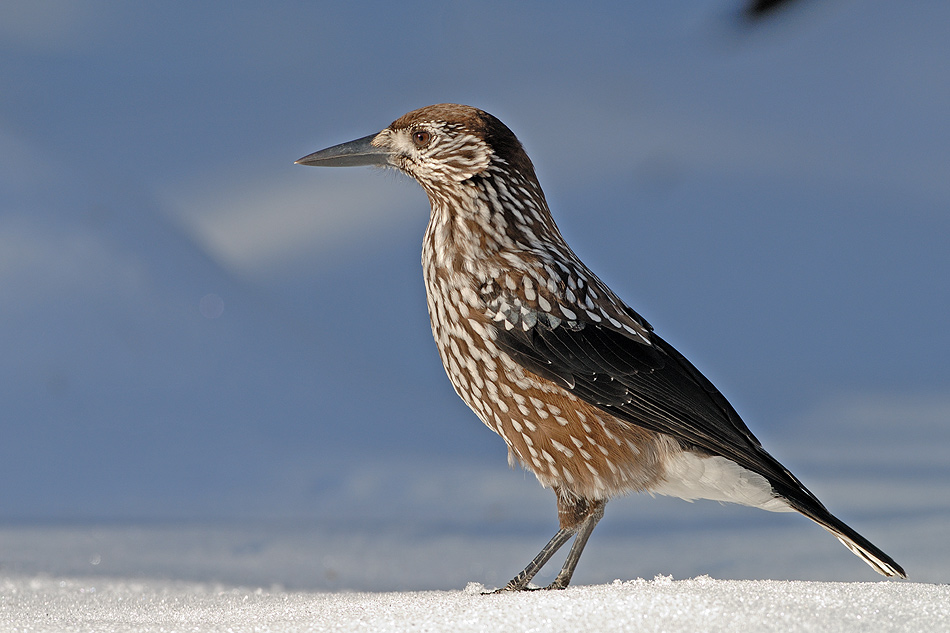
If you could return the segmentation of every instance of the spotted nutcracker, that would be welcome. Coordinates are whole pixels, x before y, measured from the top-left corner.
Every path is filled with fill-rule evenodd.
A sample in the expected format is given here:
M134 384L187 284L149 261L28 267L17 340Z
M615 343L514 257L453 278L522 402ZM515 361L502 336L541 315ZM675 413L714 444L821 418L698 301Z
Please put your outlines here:
M505 439L511 463L520 462L557 495L560 529L530 564L501 590L523 590L552 555L573 536L575 540L561 570L548 589L567 587L585 545L609 498L634 491L738 503L773 511L798 511L827 530L882 575L906 577L901 566L829 512L799 480L765 450L721 393L685 358L655 333L649 323L621 300L572 252L554 223L532 164L515 135L497 118L479 109L455 104L439 104L409 112L378 133L308 155L296 163L319 166L391 166L415 179L427 193L432 211L423 241L422 260L432 331L445 369L457 393L485 424Z

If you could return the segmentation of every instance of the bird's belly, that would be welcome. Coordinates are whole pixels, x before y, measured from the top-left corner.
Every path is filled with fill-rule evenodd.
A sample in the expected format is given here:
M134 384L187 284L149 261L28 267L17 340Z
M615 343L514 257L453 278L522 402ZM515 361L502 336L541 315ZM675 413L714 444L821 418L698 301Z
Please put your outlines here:
M623 422L577 398L559 386L525 370L488 340L458 340L450 337L443 352L443 363L456 392L486 425L501 436L508 446L510 463L519 462L536 475L542 485L556 487L587 499L603 499L620 494L648 489L657 482L662 472L660 462L675 442L658 434Z
M484 306L475 304L461 277L426 265L426 283L432 332L447 374L457 393L485 424L501 436L508 446L510 462L518 461L537 476L542 485L559 488L582 498L603 499L620 494L650 489L662 474L662 461L670 451L680 449L675 440L619 420L576 397L563 388L526 370L494 343L494 324L484 316Z

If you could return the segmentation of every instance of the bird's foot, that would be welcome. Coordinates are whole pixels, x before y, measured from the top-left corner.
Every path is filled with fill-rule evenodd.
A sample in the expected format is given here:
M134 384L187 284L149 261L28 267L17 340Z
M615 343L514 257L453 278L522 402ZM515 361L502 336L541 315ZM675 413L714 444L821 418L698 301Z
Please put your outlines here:
M490 591L482 592L482 595L491 595L516 592L546 591L549 590L564 590L568 585L556 578L553 582L546 586L538 586L530 584L522 584L512 581L503 587Z

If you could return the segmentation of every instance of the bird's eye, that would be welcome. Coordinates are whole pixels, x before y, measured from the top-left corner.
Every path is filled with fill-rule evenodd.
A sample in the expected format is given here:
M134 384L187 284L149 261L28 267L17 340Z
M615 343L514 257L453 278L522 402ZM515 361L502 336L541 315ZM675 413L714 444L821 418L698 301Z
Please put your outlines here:
M431 141L431 135L428 131L420 130L416 131L412 134L412 140L416 147L421 148L425 146Z

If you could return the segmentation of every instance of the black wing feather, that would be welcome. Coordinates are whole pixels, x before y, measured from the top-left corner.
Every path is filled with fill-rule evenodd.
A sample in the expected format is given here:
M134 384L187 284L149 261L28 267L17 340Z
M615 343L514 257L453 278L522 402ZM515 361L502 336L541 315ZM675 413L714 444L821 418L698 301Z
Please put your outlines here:
M581 322L563 323L553 327L539 319L537 326L527 329L498 330L496 343L517 362L527 369L566 388L583 400L626 422L675 437L686 445L716 455L720 455L768 478L777 492L794 502L820 505L817 499L785 468L762 448L760 443L721 393L684 357L660 337L651 333L652 345L622 331L599 324Z

